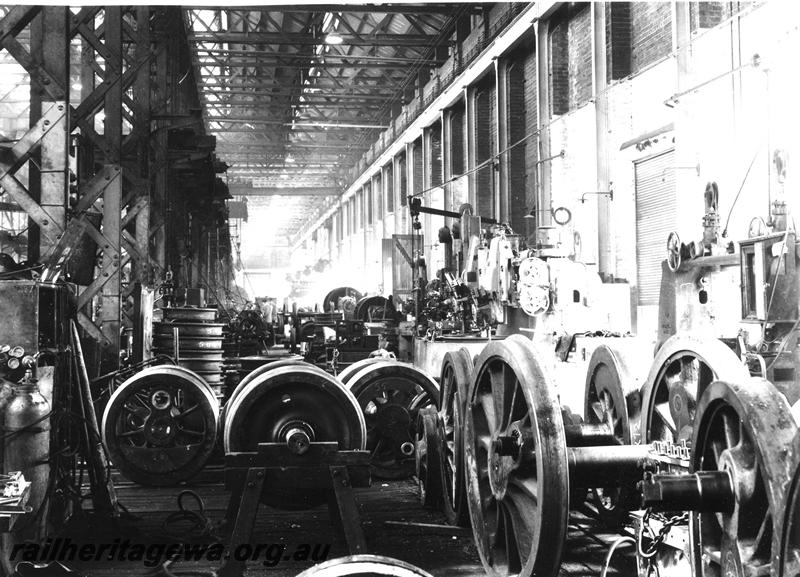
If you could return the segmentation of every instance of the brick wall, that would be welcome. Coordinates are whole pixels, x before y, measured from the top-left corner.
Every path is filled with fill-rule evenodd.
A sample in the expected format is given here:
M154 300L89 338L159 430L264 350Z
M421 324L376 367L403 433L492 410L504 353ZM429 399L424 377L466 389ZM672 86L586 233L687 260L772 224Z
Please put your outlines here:
M631 7L631 67L633 73L639 72L649 65L667 56L671 52L672 43L671 4L667 2L632 2Z
M550 82L548 88L550 92L551 114L558 115L566 113L569 109L569 70L568 47L568 21L565 14L559 18L555 18L551 21L549 31L549 74Z
M451 120L451 143L452 175L458 175L463 174L465 169L464 146L464 106L463 101L461 101L453 106Z
M393 167L391 163L386 166L384 187L385 193L385 209L388 214L394 212L395 201Z
M429 178L430 186L440 186L442 183L442 160L441 123L436 122L432 127L429 133L430 142L430 155Z
M532 82L535 86L535 66L532 70L533 77L526 77L530 69L528 62L535 54L533 42L517 50L510 58L511 63L508 70L508 141L507 145L517 145L507 152L510 225L513 230L524 237L528 234L527 225L531 220L524 218L535 202L529 195L530 183L535 181L529 176L527 159L529 150L535 153L536 148L526 136L530 133L528 117L536 114L536 104L535 97L530 107L526 87Z
M584 5L570 15L568 27L568 62L569 94L568 109L573 110L588 102L591 97L592 89L592 48L591 25L591 12L588 5Z

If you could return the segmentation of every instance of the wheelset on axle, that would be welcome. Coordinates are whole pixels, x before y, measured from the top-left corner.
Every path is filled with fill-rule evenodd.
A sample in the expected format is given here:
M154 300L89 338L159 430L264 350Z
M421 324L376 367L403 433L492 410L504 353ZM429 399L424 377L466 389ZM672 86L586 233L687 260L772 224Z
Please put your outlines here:
M128 379L113 392L105 408L101 426L103 442L113 463L126 478L143 485L166 486L189 480L201 470L213 452L218 428L219 405L213 390L203 379L188 369L177 366L164 365L147 368Z
M223 442L225 453L257 452L260 443L276 443L288 445L300 466L311 442L337 442L339 451L361 450L365 447L366 431L364 418L355 398L337 379L315 367L293 364L269 369L251 379L229 404L224 425ZM311 508L326 502L327 495L317 489L308 489L287 473L286 479L272 479L268 490L261 495L261 502L279 509L296 510Z
M745 379L740 383L710 382L697 402L692 426L694 449L689 474L653 474L664 464L648 445L618 445L612 427L593 424L564 426L554 384L530 341L521 337L511 337L502 342L490 343L478 358L469 391L465 415L465 446L468 502L475 541L484 568L489 575L557 576L566 537L570 495L576 487L597 485L632 490L643 479L642 498L645 505L655 511L692 511L692 557L697 575L745 576L745 569L777 558L780 535L778 507L784 502L785 484L791 465L779 457L790 453L797 428L784 397L767 381ZM590 438L599 444L579 446L578 441Z
M414 446L417 417L420 409L431 405L438 408L439 388L435 381L423 372L409 364L387 360L368 364L348 377L346 385L357 400L366 421L366 447L371 453L370 469L375 477L387 479L407 478L414 474L416 463Z

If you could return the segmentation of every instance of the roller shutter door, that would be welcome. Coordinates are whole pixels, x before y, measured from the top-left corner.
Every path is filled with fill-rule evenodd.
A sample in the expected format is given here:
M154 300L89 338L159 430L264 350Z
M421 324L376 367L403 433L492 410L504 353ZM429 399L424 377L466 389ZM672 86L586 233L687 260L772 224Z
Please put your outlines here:
M670 232L676 229L677 219L677 209L674 168L674 152L670 151L635 163L636 211L636 245L638 292L638 305L658 305L661 275L661 262L665 259L667 238Z

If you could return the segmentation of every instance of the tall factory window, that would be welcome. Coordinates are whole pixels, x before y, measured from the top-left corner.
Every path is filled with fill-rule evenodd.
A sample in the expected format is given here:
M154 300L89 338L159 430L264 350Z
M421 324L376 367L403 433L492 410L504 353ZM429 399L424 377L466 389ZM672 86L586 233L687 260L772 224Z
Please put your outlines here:
M373 204L372 189L371 182L366 182L363 188L364 209L365 215L365 221L367 226L371 226L373 223Z
M689 4L690 12L690 24L692 32L697 32L703 29L711 28L741 11L748 6L753 4L753 2L692 2Z
M657 305L659 301L662 263L664 259L666 243L669 233L676 229L678 211L676 197L674 167L674 152L670 151L635 163L636 217L636 244L638 299L638 305Z
M430 186L441 186L443 179L442 146L441 131L441 123L437 121L427 132L427 136L429 140L429 144L428 148L430 156L429 161L427 165L429 170L428 179Z
M605 6L606 14L606 43L607 81L622 79L631 73L631 2L606 2Z
M384 188L385 188L386 214L394 212L395 199L394 194L394 175L393 164L389 163L385 168Z
M478 216L494 218L495 214L494 183L494 174L493 163L489 161L493 155L496 124L493 120L496 102L494 76L490 76L486 81L482 82L476 94L475 140L476 144L476 167L485 163L475 174L476 196L476 209Z
M406 156L404 152L397 156L397 163L399 195L399 205L403 207L407 206L407 196L408 192L407 187L407 179Z
M564 114L588 102L591 96L592 86L592 52L591 13L588 3L569 3L551 20L549 34L550 47L551 99L552 114L557 115Z
M464 147L465 143L464 134L464 113L465 109L463 100L459 100L451 109L450 122L450 144L451 148L450 152L452 161L452 173L450 176L463 174L465 171L465 152Z
M669 55L672 49L672 10L670 2L632 2L631 7L631 67L633 73L639 72L651 64Z
M412 160L413 164L412 185L413 187L412 194L418 194L424 189L423 180L423 152L422 139L418 138L414 143L412 149Z
M372 188L373 208L374 214L373 221L377 222L383 219L383 209L382 178L381 172L378 172L372 179Z
M355 222L354 231L359 232L363 227L364 221L364 217L363 188L357 191L355 197Z
M523 55L513 57L508 67L507 82L507 109L508 143L501 145L501 149L514 146L505 153L508 167L508 210L512 229L519 234L526 234L526 222L532 220L524 218L529 210L527 196L526 152L527 144L525 140L526 130L527 109L525 99L525 61Z

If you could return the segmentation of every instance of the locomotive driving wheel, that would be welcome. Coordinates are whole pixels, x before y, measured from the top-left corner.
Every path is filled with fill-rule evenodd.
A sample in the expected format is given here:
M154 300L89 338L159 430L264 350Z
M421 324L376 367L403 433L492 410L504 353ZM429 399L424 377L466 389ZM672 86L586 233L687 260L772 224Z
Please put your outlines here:
M314 566L301 573L296 577L330 577L369 576L416 577L432 577L429 573L417 567L403 561L387 557L374 555L354 555L328 561Z
M693 439L692 471L726 472L733 497L727 510L719 512L697 512L691 514L692 554L695 575L699 577L769 575L772 559L778 559L781 546L781 513L787 493L787 479L791 477L793 463L788 458L797 429L785 398L768 381L748 378L737 383L718 381L710 385L697 406L698 418Z
M230 405L224 425L223 444L226 453L256 451L259 443L287 443L300 460L310 442L337 442L339 451L364 449L366 434L363 416L354 396L333 377L315 367L294 365L280 367L267 371L250 381ZM278 486L271 484L261 497L262 502L277 508L293 510L310 508L325 502L328 496L323 492L306 490L296 485Z
M800 573L800 434L795 440L793 451L795 466L795 473L788 493L787 504L783 509L784 519L782 535L781 558L779 564L779 577L798 577Z
M425 508L436 509L440 507L442 499L442 480L440 450L440 443L437 433L437 423L439 417L434 406L427 406L419 411L416 424L415 452L416 464L415 472L420 493L420 502Z
M564 427L553 382L544 371L530 341L521 336L512 336L504 340L489 343L478 358L465 409L465 459L468 503L475 542L484 568L489 575L554 576L558 573L567 528L569 504L568 470Z
M689 335L675 335L665 342L655 357L643 391L642 434L643 442L662 441L678 442L691 440L697 400L713 381L743 382L749 378L749 373L737 355L720 341L700 338Z
M173 485L191 478L202 469L213 451L217 432L219 405L212 389L202 378L187 369L176 366L157 366L143 370L127 380L113 392L107 404L102 418L102 438L113 463L126 478L144 485L159 486Z
M595 425L606 425L612 433L617 443L621 445L636 444L640 443L641 395L640 387L644 369L642 369L642 377L636 378L640 368L635 366L637 358L636 352L601 344L593 353L588 368L585 389L584 413L586 422ZM609 526L618 529L627 517L627 511L636 508L637 495L632 491L626 491L617 487L613 488L593 488L590 500L595 507L601 520Z
M411 365L394 361L385 361L367 365L348 379L348 387L357 400L366 420L367 434L366 448L371 452L371 470L376 477L388 479L407 478L414 473L415 466L414 443L416 421L419 410L428 405L438 406L439 392L437 384L427 375Z
M440 402L442 417L439 422L439 437L441 444L443 500L444 512L449 523L454 525L467 526L469 522L469 515L467 502L464 469L464 448L463 441L464 407L474 366L472 357L465 347L456 351L446 353L443 360L440 382L441 390Z

